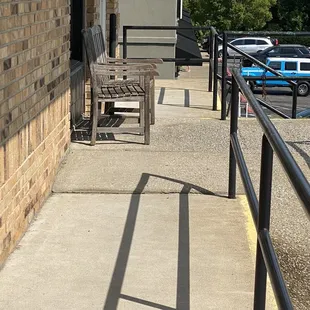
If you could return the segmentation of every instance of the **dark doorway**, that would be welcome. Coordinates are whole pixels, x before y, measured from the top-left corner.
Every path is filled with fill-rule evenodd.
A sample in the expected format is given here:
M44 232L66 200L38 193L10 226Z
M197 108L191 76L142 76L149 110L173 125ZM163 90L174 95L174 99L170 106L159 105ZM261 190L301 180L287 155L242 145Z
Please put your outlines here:
M70 36L71 46L70 51L71 49L71 59L77 60L78 61L83 62L83 47L82 36L81 32L84 27L84 10L85 12L84 0L71 0L71 31Z
M71 71L70 76L71 104L71 128L74 129L77 124L81 121L84 113L85 105L85 79L83 43L81 30L85 27L85 0L70 0L71 12L71 20L70 43L70 50L71 54L70 59L70 67Z

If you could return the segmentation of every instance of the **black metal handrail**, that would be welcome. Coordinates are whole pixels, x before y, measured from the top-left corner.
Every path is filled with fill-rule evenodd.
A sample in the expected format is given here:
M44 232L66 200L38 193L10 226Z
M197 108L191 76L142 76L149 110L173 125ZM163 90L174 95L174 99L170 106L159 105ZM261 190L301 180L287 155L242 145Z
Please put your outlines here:
M273 151L277 156L282 166L287 175L289 180L304 208L306 214L310 219L310 185L277 130L268 117L251 91L245 80L240 74L238 70L232 69L232 98L230 132L229 181L229 198L236 198L236 171L238 166L243 184L257 232L257 244L255 280L254 309L265 309L266 293L266 286L267 270L269 275L279 309L293 309L293 308L279 265L269 232L273 162ZM241 91L254 111L257 119L263 131L260 184L259 199L257 198L240 145L238 137L238 97L239 91Z
M128 58L128 30L211 30L211 26L192 26L188 27L176 26L152 26L132 25L123 25L123 58ZM209 52L210 58L199 58L201 59L193 58L161 58L165 62L176 62L183 61L187 63L188 65L193 64L210 62L209 70L208 91L212 93L212 81L213 83L211 66L212 56L213 52ZM210 36L211 42L214 37ZM212 45L214 44L209 44ZM140 58L135 58L138 59Z
M210 26L193 26L189 27L173 26L151 26L129 25L124 25L123 28L123 58L127 58L128 52L128 44L130 44L128 41L128 30L210 30ZM187 61L189 64L194 63L200 63L209 62L210 58L203 58L199 59L195 58L173 58L169 57L171 58L162 58L163 61L166 62ZM133 59L141 59L139 58L130 58Z
M257 98L256 98L260 105L266 108L272 112L285 119L291 119L291 118L282 112L272 106L266 102L261 99Z

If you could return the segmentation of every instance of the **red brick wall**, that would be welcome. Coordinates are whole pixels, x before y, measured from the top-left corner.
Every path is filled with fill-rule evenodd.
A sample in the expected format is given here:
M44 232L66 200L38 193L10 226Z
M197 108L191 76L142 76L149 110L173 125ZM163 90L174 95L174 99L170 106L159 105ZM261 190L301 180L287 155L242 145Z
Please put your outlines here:
M32 0L6 1L0 0L0 131L3 137L10 136L9 140L0 140L0 266L15 246L50 192L58 166L70 142L69 115L69 48L70 32L69 0Z

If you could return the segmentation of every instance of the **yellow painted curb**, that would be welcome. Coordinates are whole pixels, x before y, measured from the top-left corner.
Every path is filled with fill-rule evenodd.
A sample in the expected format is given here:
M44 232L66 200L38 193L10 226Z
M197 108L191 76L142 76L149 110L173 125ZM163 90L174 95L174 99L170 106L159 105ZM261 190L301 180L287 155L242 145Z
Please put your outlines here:
M256 251L257 235L255 226L252 217L249 204L245 195L239 195L238 198L242 206L243 211L246 221L245 225L246 229L249 247L253 263L255 265ZM267 284L266 305L266 309L274 310L278 309L272 288L268 275L267 280Z

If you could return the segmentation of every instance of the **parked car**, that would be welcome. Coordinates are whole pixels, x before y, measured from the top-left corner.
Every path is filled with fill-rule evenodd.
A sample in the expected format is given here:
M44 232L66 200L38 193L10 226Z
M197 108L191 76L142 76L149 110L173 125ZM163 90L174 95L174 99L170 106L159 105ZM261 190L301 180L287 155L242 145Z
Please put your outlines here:
M230 44L231 44L243 51L249 54L252 53L256 53L265 49L273 46L273 44L270 38L250 37L246 37L242 38L238 38L231 41ZM229 57L230 56L239 56L240 54L228 47L227 52ZM219 53L218 51L219 58L222 58L223 54L223 46L219 45L218 49Z
M267 58L270 57L287 57L306 58L310 58L310 50L305 46L297 44L280 44L278 45L269 47L262 51L256 53L250 54L252 56L262 62L265 63ZM252 65L253 63L252 61L248 59L244 59L243 61L243 65L244 67L248 67Z
M203 50L203 51L207 51L208 53L209 49L209 36L208 36L204 38L201 44L201 46ZM237 36L233 35L228 35L228 42L230 42L235 39L238 38ZM222 34L218 36L220 37L218 38L222 38Z
M306 109L302 111L298 113L297 113L296 117L299 118L310 118L310 109Z
M292 77L292 81L294 77L308 77L309 80L305 79L304 81L298 81L297 92L299 96L308 96L310 91L310 59L304 58L274 58L272 57L267 59L266 65L281 73L284 76ZM275 75L259 67L250 66L252 67L245 67L241 69L241 76L252 76L259 77L266 76L266 77ZM287 81L277 80L264 81L264 82L267 87L290 87L290 85ZM250 85L253 90L257 86L263 86L263 80L259 79L255 81L251 81Z

